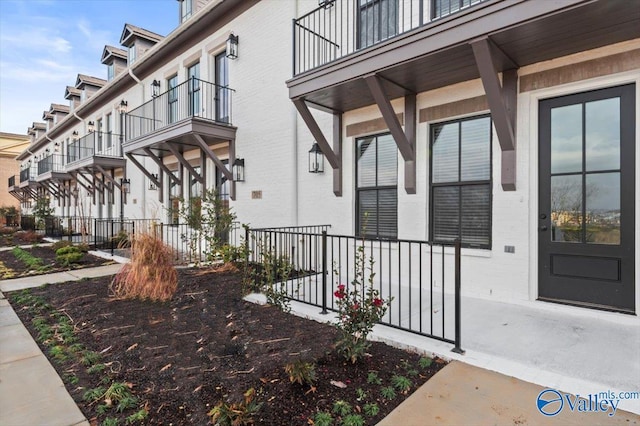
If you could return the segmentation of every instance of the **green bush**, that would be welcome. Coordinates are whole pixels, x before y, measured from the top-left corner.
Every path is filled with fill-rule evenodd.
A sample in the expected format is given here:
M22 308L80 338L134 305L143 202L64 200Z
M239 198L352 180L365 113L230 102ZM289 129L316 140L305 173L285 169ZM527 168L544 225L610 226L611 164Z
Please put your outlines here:
M74 244L70 241L66 240L59 240L61 241L56 241L56 242L52 244L51 249L55 252L57 253L58 250L64 247L72 246Z
M56 260L64 266L69 266L72 264L78 263L82 258L83 254L79 247L72 246L67 246L61 248L56 251Z

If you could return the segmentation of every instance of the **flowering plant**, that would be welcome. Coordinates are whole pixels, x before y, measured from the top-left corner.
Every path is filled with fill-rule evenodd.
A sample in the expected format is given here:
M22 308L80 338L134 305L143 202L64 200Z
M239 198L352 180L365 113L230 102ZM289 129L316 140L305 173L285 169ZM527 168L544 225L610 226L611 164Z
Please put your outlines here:
M357 250L354 278L348 287L344 284L339 284L334 294L339 313L336 326L340 331L341 336L337 344L338 351L342 353L345 358L353 363L362 358L371 344L366 340L374 326L385 314L391 301L382 299L378 290L373 287L375 274L373 270L374 261L371 257L367 262L364 250L364 245L360 245Z

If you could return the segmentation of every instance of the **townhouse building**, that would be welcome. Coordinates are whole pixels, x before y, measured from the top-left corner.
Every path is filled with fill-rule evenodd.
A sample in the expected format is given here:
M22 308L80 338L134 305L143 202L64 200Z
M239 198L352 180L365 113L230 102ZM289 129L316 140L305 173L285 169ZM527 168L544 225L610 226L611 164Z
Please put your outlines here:
M174 212L212 188L228 201L239 221L257 228L317 224L330 224L332 233L362 237L377 241L416 240L448 245L460 238L464 294L509 301L548 301L635 314L640 296L637 276L640 263L638 191L638 134L640 67L640 7L626 0L364 0L212 1L179 0L179 26L165 37L125 23L119 47L105 46L100 60L107 66L107 80L79 74L76 83L63 91L69 107L53 104L43 116L44 126L34 122L30 147L17 158L22 161L20 182L9 189L26 201L48 196L58 215L103 218L154 219L168 224L181 221ZM395 269L393 280L404 286L403 276L422 264L416 253L378 242L375 251L415 261ZM451 261L453 250L447 247L441 254L442 264Z

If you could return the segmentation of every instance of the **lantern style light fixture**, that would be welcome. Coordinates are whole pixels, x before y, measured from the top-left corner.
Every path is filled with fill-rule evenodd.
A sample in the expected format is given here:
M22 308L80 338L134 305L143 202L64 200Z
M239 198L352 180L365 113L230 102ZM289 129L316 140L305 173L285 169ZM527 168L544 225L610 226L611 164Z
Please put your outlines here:
M314 143L309 151L309 173L324 173L324 156L317 142Z
M93 133L95 129L95 125L93 121L89 121L88 124L88 131L89 133Z
M128 102L123 99L120 103L118 109L118 110L120 114L124 114L127 112L127 108Z
M238 58L238 47L239 37L231 33L228 38L226 44L226 57L233 60Z
M154 79L152 83L151 82L152 90L152 96L155 97L159 96L160 86L160 81Z
M151 180L149 180L149 190L157 190L157 187L155 183ZM158 174L154 174L156 173L152 174L153 178L157 180L158 178Z
M130 193L130 179L125 178L121 178L121 187L122 193Z
M232 167L232 171L233 181L238 182L244 182L244 159L238 158L236 158L233 163Z

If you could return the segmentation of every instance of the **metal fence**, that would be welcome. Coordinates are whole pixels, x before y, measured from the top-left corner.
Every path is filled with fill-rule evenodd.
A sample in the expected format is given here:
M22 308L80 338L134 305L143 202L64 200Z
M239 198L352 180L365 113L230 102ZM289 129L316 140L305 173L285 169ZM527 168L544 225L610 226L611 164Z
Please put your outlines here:
M121 145L123 136L110 132L93 131L69 144L67 152L66 164L72 163L76 161L96 155L100 156L122 158L122 152Z
M324 230L318 233L291 229L250 229L248 233L249 263L259 264L265 261L287 264L294 272L289 279L278 284L285 287L288 297L294 300L319 307L324 312L338 309L333 295L340 283L350 288L356 279L355 270L358 257L366 266L364 282L370 279L384 300L391 300L390 307L380 322L385 325L454 344L456 351L460 351L460 244L447 245L415 240L380 240L362 239L354 236L330 235Z
M293 21L293 76L299 74L376 44L467 8L487 0L327 0L322 2L318 8Z
M126 114L126 132L127 140L131 140L151 133L187 118L198 117L214 121L220 124L231 125L232 113L232 95L234 90L228 87L215 84L195 78L190 79L165 92L136 108Z
M64 172L63 156L59 154L49 154L37 162L37 170L38 176L48 172Z

